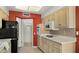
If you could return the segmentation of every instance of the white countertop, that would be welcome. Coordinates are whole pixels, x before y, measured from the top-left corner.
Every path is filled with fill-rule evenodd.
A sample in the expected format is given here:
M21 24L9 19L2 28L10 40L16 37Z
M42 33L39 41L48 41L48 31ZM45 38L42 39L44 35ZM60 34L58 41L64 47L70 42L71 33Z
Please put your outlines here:
M72 43L76 42L76 37L71 37L58 35L52 35L55 37L50 38L45 36L49 34L42 34L39 36L53 41L57 42L61 44L65 44ZM50 33L49 35L51 35Z

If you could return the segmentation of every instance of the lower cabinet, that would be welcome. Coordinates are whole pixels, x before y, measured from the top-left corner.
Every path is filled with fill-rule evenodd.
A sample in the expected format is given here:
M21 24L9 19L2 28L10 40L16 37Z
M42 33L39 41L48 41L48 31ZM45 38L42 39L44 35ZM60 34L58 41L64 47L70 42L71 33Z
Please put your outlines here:
M49 49L49 53L60 53L61 51L61 44L55 42L50 40L48 40Z
M46 38L40 37L40 39L38 39L38 43L39 41L38 46L43 52L48 53L71 53L75 52L75 43L62 44L59 43L48 39Z
M48 53L49 52L48 48L49 49L48 41L47 40L43 38L44 44L44 52Z
M49 47L49 53L60 53L62 51L60 49L50 46Z

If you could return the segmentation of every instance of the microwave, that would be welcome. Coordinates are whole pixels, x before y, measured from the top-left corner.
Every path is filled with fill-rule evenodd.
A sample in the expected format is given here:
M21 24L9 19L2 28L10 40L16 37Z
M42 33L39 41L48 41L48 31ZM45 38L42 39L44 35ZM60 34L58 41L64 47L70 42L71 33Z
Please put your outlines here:
M55 27L54 21L49 21L45 24L45 28L48 30L59 30L59 29Z
M45 28L51 28L49 24L47 24L46 23Z

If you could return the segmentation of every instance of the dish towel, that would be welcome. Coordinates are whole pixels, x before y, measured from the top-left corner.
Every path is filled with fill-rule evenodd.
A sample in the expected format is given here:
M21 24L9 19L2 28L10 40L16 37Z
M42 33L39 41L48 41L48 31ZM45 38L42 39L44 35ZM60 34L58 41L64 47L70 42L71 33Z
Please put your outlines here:
M0 40L0 52L5 49L5 51L8 51L10 47L10 43L9 45L10 40Z
M8 51L10 47L8 42L4 42L3 44L4 48Z

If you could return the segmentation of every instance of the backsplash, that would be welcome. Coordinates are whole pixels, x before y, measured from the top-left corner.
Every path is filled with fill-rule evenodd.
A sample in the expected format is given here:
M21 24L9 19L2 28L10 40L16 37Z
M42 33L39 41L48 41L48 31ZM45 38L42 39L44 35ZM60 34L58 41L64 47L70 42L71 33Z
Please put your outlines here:
M55 31L51 30L50 33L51 34L59 35L68 36L75 37L75 29L73 28L61 28L57 31Z

